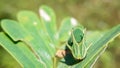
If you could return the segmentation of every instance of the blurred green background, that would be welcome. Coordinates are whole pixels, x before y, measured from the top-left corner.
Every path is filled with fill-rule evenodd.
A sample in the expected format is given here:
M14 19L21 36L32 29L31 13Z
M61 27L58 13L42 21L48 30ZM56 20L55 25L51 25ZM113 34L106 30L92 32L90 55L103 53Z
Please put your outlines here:
M62 19L68 16L71 16L75 18L87 28L87 29L92 30L104 30L109 29L116 25L118 25L120 22L120 0L0 0L0 22L3 19L12 19L16 20L16 15L19 11L24 10L28 10L36 12L38 15L38 12L39 6L43 5L47 5L51 7L55 11L57 19L58 26L59 26ZM94 68L119 68L120 66L120 36L113 41L115 42L110 43L108 48L107 49L104 53L95 64ZM21 68L19 64L0 46L0 68Z

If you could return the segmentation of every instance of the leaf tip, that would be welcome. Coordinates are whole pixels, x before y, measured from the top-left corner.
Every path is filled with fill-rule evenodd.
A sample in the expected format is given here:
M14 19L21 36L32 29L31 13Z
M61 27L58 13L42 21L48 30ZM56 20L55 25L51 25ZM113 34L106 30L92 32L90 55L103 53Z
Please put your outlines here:
M77 26L78 23L76 19L75 18L71 18L71 23L73 26Z
M51 18L46 11L42 8L40 8L39 11L40 16L46 21L51 21Z

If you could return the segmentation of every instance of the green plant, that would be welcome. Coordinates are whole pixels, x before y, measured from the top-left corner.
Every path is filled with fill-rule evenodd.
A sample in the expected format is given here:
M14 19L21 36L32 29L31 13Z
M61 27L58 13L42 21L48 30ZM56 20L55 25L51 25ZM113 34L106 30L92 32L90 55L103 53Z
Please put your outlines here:
M62 26L61 24L60 28L57 28L56 24L56 18L54 13L52 9L46 6L41 6L39 11L41 16L40 20L39 17L34 13L30 11L23 11L19 12L17 18L18 18L18 22L16 21L6 19L1 21L1 25L3 29L3 32L0 33L0 45L8 51L18 62L22 67L27 68L69 68L67 67L76 68L88 68L92 67L95 62L99 56L103 53L107 46L107 44L117 36L119 35L120 31L120 25L116 26L111 29L107 31L102 32L98 31L88 31L84 32L84 28L82 28L83 26L78 23L75 19L70 17L66 18L62 21ZM83 48L81 47L79 48L84 50L73 49L77 47L75 46L83 46L87 48ZM80 30L77 31L79 32L76 32L74 28L78 27L76 26L79 25ZM58 52L58 55L57 53L58 50L62 50L64 52ZM80 35L80 38L78 38L78 36L76 35ZM74 43L72 44L65 44L67 43ZM86 45L84 45L80 43L84 43ZM75 52L75 50L77 51L81 51L79 52ZM61 55L62 55L62 57L58 56ZM78 57L78 58L76 57L77 55ZM71 36L70 34L71 32Z

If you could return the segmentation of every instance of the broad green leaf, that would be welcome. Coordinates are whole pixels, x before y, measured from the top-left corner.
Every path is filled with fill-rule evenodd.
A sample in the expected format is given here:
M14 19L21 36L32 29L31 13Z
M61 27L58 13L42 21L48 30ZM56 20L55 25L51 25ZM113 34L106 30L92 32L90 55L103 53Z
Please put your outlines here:
M11 36L13 40L16 41L26 39L30 39L30 35L23 29L19 29L23 27L18 24L18 22L12 20L8 20L6 19L1 21L1 26L3 29L3 31L4 29L9 36L10 34L10 38ZM19 26L16 27L16 25L19 25ZM17 32L16 33L16 31L17 31Z
M106 47L100 51L99 50L99 54L98 52L94 57L85 67L86 68L92 68L95 63L97 60L105 50L107 48L107 44Z
M88 49L89 49L92 44L95 44L93 42L100 39L100 38L104 33L105 32L93 31L88 31L86 34L87 41L86 42ZM105 48L100 51L99 50L99 54L98 52L94 57L85 67L86 68L92 68L92 67L99 57L105 50L107 47L107 45ZM91 39L92 39L92 40L91 41ZM91 42L92 42L92 43L91 44Z
M56 17L53 10L49 7L43 5L43 6L40 7L39 11L41 18L41 20L44 25L47 32L49 36L48 36L53 43L56 44L56 38L57 40L56 35L56 29L57 31L56 22Z
M45 30L42 23L41 22L38 16L36 16L38 15L31 11L22 11L18 13L17 16L18 19L20 23L24 25L28 25L29 22L29 25L33 26L34 24L34 29L37 29L38 31ZM29 28L28 26L27 28Z
M1 32L0 35L0 44L4 49L5 47L5 51L6 50L20 63L22 67L27 68L35 68L40 67L44 68L45 67L44 63L40 60L38 60L34 54L33 55L33 51L32 53L25 43L21 42L14 42L9 38L8 37L5 33Z
M18 15L18 19L21 25L34 37L36 38L34 39L40 39L38 40L42 42L41 43L45 46L43 47L47 48L48 51L53 58L55 52L55 48L52 44L51 46L50 44L54 43L50 41L46 33L47 33L44 28L42 24L39 20L37 16L37 15L32 12L26 11L21 11L23 12L19 12Z
M86 34L85 36L86 40L85 41L87 49L89 49L89 48L93 43L94 45L94 41L99 40L99 39L104 33L105 32L95 31L86 31L85 35Z
M46 42L41 39L43 38L39 38L41 37L37 34L38 33L33 30L35 29L31 27L33 26L28 24L29 25L22 25L14 21L10 20L3 20L2 22L2 26L5 32L10 35L10 37L14 38L12 39L17 39L22 41L29 45L30 47L35 53L44 63L45 65L46 63L46 67L48 67L52 68L52 59L50 55L51 51L49 51L49 50L45 43L43 42ZM18 35L20 37L15 37ZM46 61L47 58L48 61ZM21 37L24 36L26 37ZM30 28L27 28L28 27ZM34 32L31 32L32 31Z

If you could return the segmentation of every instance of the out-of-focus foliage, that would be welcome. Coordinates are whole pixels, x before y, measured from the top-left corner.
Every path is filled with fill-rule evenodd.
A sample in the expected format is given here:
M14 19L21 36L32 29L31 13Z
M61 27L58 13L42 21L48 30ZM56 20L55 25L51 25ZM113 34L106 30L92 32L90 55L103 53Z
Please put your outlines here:
M0 20L4 18L9 18L16 19L15 17L17 12L21 10L31 10L37 12L35 13L39 13L37 11L39 6L44 4L49 6L53 8L55 11L57 15L57 21L60 22L63 17L68 16L72 16L76 18L78 18L76 19L87 27L87 28L95 30L97 29L104 30L109 28L120 23L120 0L50 0L52 1L48 0L0 0ZM111 67L115 68L120 67L120 49L120 41L119 43L120 37L116 39L115 38L115 42L110 44L110 46L111 47L107 48L107 54L106 52L103 56L105 57L101 57L101 59L98 63L95 68L97 67L102 68L106 68L106 65L111 65ZM6 63L7 61L11 59L6 59L4 60L5 57L8 58L10 57L8 56L4 56L3 53L4 52L5 52L4 54L9 55L3 50L0 46L0 57L2 60L2 61L0 60L0 66L8 66L9 68L9 64L3 65L2 64ZM105 63L110 62L107 64ZM14 67L16 65L15 63ZM58 25L60 24L59 22ZM11 62L12 64L12 59ZM4 63L2 62L3 61L4 61ZM109 58L106 58L107 57ZM112 62L113 61L115 62Z

